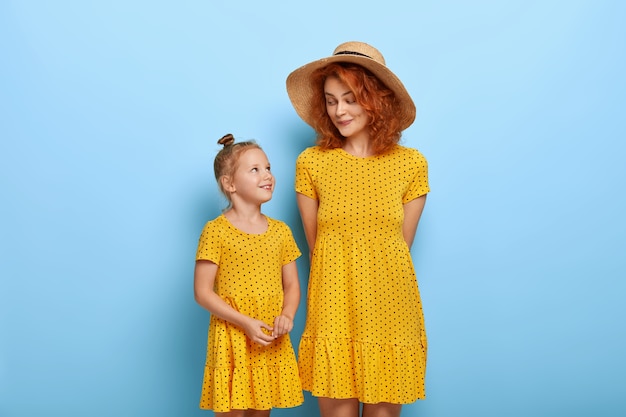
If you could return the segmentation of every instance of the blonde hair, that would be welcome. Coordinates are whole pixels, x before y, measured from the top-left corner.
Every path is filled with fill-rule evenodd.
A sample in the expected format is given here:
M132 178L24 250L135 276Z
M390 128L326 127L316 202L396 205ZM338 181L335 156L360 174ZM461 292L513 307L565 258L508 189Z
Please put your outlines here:
M221 192L227 198L230 207L231 202L230 195L224 188L222 181L223 177L232 177L236 171L239 158L244 152L250 149L261 149L261 147L253 140L235 143L235 137L231 134L227 134L218 140L218 144L223 145L223 149L220 150L216 156L214 162L214 171L217 182Z

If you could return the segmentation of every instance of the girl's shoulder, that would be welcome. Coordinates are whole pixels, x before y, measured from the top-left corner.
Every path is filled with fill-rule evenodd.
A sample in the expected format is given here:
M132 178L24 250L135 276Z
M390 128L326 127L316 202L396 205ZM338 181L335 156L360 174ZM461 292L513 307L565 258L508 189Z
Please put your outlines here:
M268 220L269 225L269 229L275 236L279 236L281 241L285 242L294 240L293 233L291 228L286 222L266 216Z
M210 220L205 224L215 226L221 226L225 224L226 224L227 220L225 215L224 214L223 212L216 217Z
M287 223L283 221L265 215L266 218L268 222L269 228L272 229L279 231L287 231L291 232L291 230Z
M227 225L227 221L224 215L220 213L220 215L206 222L203 228L203 232L212 231L213 231L225 228Z

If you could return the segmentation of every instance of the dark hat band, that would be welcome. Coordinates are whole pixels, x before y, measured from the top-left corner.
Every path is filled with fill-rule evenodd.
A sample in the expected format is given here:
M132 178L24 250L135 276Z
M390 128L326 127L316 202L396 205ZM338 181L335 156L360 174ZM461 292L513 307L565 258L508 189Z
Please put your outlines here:
M351 55L362 56L370 59L374 59L373 58L365 54L359 53L360 52L348 51L341 51L334 54L335 56L340 55Z

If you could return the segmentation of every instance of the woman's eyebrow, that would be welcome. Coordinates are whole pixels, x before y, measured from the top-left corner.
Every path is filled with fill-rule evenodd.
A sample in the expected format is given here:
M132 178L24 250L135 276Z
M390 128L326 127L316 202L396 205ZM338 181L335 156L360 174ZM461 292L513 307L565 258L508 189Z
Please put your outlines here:
M352 93L353 92L349 90L341 94L342 97L348 95ZM334 95L328 92L324 92L326 93L324 94L332 97L336 97Z

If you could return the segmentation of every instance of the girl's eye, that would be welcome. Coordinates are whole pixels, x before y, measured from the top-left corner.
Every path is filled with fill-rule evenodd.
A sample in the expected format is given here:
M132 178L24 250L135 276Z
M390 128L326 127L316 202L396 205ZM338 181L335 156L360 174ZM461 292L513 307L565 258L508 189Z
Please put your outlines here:
M259 170L257 168L253 168L252 167L251 172L256 172Z
M335 104L335 101L329 101L331 100L327 101L327 105L328 105L330 106Z

